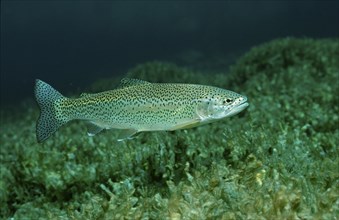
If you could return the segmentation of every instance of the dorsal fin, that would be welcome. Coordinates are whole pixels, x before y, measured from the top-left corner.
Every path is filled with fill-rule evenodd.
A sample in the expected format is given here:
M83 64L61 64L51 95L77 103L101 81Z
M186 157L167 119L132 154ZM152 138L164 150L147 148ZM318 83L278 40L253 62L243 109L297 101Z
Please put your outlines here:
M118 87L119 88L121 88L133 86L143 84L150 84L152 83L143 80L128 78L122 78Z
M90 93L82 93L81 92L80 97L84 97L94 95Z

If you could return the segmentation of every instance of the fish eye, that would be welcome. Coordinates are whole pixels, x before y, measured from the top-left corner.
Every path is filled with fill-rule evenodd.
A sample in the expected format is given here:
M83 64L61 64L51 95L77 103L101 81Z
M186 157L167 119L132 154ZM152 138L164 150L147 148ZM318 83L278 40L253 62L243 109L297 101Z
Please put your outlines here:
M228 98L222 102L224 103L222 104L231 103L232 101L232 99Z

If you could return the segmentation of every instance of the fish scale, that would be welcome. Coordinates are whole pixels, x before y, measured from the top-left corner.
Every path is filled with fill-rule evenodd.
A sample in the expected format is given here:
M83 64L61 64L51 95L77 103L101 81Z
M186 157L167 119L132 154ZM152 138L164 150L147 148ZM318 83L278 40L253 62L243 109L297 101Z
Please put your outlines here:
M212 122L227 117L231 116L245 109L248 105L246 97L231 91L211 86L191 84L152 83L136 79L125 79L121 80L121 85L116 89L104 92L93 94L84 94L77 98L66 98L48 84L40 80L36 81L35 93L40 109L40 116L37 123L37 139L39 143L45 140L61 126L71 120L83 120L89 123L88 134L92 136L104 129L119 129L123 130L118 140L130 139L138 132L146 131L175 130L193 127Z

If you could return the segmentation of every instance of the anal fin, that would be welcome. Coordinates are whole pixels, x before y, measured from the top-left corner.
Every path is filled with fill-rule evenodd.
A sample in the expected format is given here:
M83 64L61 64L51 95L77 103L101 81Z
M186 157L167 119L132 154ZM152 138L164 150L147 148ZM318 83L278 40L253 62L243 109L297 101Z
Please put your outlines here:
M95 135L103 130L103 128L91 122L90 121L87 125L87 132L88 136L93 136Z

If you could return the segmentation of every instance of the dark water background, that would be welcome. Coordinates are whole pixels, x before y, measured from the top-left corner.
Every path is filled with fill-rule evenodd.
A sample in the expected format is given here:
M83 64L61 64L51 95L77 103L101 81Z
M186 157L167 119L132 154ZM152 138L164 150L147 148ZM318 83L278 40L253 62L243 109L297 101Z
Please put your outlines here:
M8 1L1 1L1 105L18 102L33 95L34 80L38 78L48 82L63 93L70 91L80 91L98 78L124 74L127 70L142 62L155 60L172 61L180 65L193 65L210 60L212 62L219 57L228 65L244 52L253 46L279 37L303 37L322 38L339 36L339 1L247 1L27 1Z

